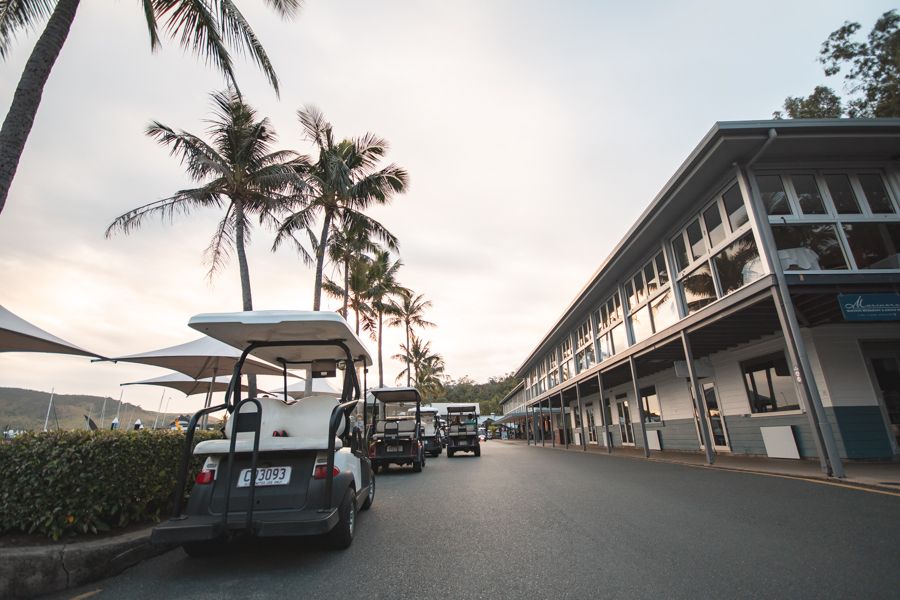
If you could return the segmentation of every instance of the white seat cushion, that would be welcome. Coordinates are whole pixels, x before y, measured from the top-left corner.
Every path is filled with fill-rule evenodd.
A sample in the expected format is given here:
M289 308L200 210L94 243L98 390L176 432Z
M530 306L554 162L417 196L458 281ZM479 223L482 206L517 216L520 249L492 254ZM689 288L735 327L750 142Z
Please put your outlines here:
M259 452L302 450L320 450L327 449L327 445L321 446L321 440L296 437L260 437ZM230 446L230 439L209 440L198 443L192 452L196 455L205 455L228 454ZM245 438L242 433L236 443L236 452L245 453L252 453L253 445L252 436ZM335 450L342 449L342 443L339 438L335 438Z
M323 395L306 397L293 404L286 404L280 400L271 398L259 398L262 408L262 419L260 427L260 450L317 449L327 449L329 421L333 410L338 404L336 397ZM237 434L239 447L252 450L253 432L241 432ZM228 440L231 436L236 419L234 414L230 416L225 432L226 440L214 440L210 442L223 442L225 446L224 452L228 452ZM253 403L242 406L241 413L256 413L256 407ZM346 422L342 419L335 434L338 438L343 433ZM273 432L284 432L284 437L274 437ZM292 440L279 443L273 440ZM219 448L215 444L209 448ZM337 443L336 448L342 447Z

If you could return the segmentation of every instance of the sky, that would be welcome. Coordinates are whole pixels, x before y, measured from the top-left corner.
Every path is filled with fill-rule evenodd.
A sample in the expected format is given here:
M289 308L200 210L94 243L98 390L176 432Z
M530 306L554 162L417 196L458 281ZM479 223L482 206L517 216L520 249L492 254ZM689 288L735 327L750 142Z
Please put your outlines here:
M341 138L372 132L390 141L389 159L410 172L409 192L370 212L400 239L401 282L434 303L426 317L438 325L422 334L445 359L448 376L481 381L516 370L659 190L716 121L770 118L788 95L805 95L821 83L841 91L841 80L825 77L817 60L820 43L846 20L861 22L865 33L891 3L878 1L755 2L751 5L707 1L620 3L588 1L460 0L455 2L380 0L307 0L297 18L286 23L258 2L239 2L273 62L282 85L279 99L253 64L238 59L238 81L246 100L269 119L280 136L275 147L309 153L313 148L302 136L295 113L308 104L321 108ZM103 232L116 216L193 184L175 158L142 133L151 120L200 134L211 111L209 94L224 87L223 77L168 39L160 52L151 54L139 4L133 0L84 0L51 76L0 222L0 305L53 334L104 356L119 356L186 342L199 336L186 325L193 313L241 310L241 299L236 260L210 280L201 257L221 214L212 208L168 221L149 220L136 232L106 239ZM58 355L6 353L0 355L0 386L118 397L124 383L164 374L159 368ZM313 274L288 247L271 253L273 232L257 226L248 252L254 309L312 309ZM37 33L21 36L0 68L0 100L7 108ZM130 385L123 399L156 410L160 388ZM203 398L164 392L171 411L198 409ZM399 352L401 331L385 334L385 356ZM385 379L390 385L402 365L388 358Z

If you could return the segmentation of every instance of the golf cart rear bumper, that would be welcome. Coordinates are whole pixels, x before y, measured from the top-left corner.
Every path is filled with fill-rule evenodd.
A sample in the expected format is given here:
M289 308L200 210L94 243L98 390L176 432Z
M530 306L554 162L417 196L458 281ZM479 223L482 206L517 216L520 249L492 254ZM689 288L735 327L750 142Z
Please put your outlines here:
M241 532L257 537L285 537L319 535L329 532L339 521L338 508L320 510L280 511L276 513L254 513L250 529L246 528L246 513L231 513L226 527L220 515L184 516L177 520L173 519L162 523L153 529L151 542L162 544L181 544L186 542L209 541L226 537L230 534Z

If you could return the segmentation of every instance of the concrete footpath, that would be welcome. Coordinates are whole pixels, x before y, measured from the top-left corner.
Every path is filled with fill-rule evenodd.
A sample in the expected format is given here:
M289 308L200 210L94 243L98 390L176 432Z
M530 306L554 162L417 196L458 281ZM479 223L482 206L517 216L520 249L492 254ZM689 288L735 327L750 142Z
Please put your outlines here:
M169 550L171 546L150 544L151 525L139 530L95 540L79 539L70 543L60 543L41 546L11 547L0 548L0 598L28 598L74 587L117 574L141 561Z
M714 465L707 465L705 454L697 452L650 451L650 459L645 459L642 448L613 448L611 453L607 453L607 448L596 445L588 445L587 450L578 445L570 444L567 449L564 445L553 446L549 443L543 446L538 442L536 449L550 449L573 452L585 452L616 457L667 462L697 467L743 471L767 475L806 479L860 487L877 491L892 492L900 496L900 462L894 461L865 462L861 461L844 461L846 477L841 479L826 476L822 471L818 459L804 459L800 460L747 456L735 456L720 453L715 455ZM526 446L525 440L493 440L487 443L498 442Z

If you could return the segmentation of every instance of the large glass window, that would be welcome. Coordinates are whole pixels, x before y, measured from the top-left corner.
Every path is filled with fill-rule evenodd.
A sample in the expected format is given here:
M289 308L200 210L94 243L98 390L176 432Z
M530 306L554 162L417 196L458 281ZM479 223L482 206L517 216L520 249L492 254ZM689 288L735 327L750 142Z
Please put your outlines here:
M718 203L714 203L703 212L703 219L711 247L716 246L725 239L726 235L725 227L720 214Z
M861 212L856 195L853 189L848 176L844 174L830 174L823 176L836 209L839 214L857 214Z
M864 193L872 213L877 214L891 214L895 213L894 207L883 183L881 176L877 174L870 173L858 175L859 181Z
M678 270L680 271L687 267L690 261L689 261L683 236L680 234L675 238L673 239L672 244Z
M756 178L762 200L768 215L790 215L792 212L790 205L781 177L777 175L758 175Z
M735 183L722 196L724 207L733 233L750 220L743 199L739 186Z
M784 270L817 270L848 269L847 264L839 242L835 225L830 224L777 225L772 223L773 235L778 252L778 258Z
M844 223L843 228L857 267L863 269L900 269L900 221L890 223Z
M791 179L799 202L800 209L804 215L810 215L827 214L827 212L814 175L792 175Z
M686 229L686 232L691 253L692 260L696 260L705 255L707 251L699 221L699 219L695 219Z
M714 261L723 295L733 292L747 284L762 277L764 273L757 249L752 234L748 233L729 245L726 249L716 255Z
M654 325L656 332L660 331L674 324L678 321L678 316L677 307L671 289L667 289L656 298L650 302L651 311Z
M799 409L799 403L793 381L784 352L779 352L745 362L741 364L746 389L752 413L758 413L773 412Z
M628 346L627 336L624 323L620 323L610 331L610 335L612 342L614 354L620 352L626 349Z
M704 263L684 277L681 282L682 287L689 315L697 311L716 300L717 296L713 279L708 263Z
M659 400L654 386L650 386L640 390L645 423L652 423L661 422L661 413Z
M663 253L659 253L654 260L660 286L664 286L669 280L666 264L665 258Z
M653 329L650 317L649 307L645 305L631 315L632 330L635 338L635 342L639 342L649 337L653 334Z

